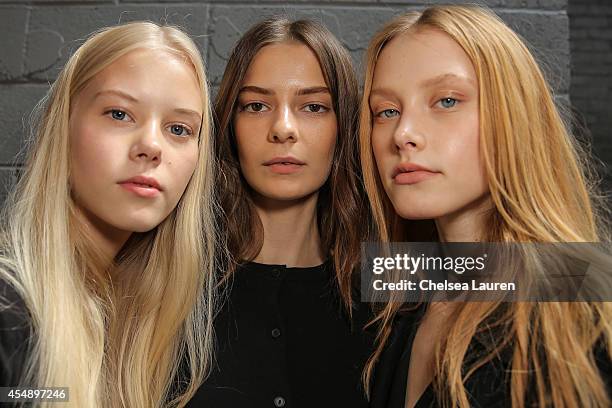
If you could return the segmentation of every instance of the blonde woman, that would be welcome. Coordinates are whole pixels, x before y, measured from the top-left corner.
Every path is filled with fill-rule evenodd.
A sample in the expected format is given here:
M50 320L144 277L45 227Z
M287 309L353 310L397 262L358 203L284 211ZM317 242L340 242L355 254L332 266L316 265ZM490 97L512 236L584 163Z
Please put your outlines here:
M208 90L200 53L188 36L176 28L140 22L104 29L91 36L71 57L43 101L25 171L4 212L0 270L2 275L2 300L0 348L2 387L69 387L69 407L141 407L182 406L204 378L211 357L210 318L213 299L212 271L215 247L211 174L213 170Z
M368 49L360 131L361 155L370 203L383 241L417 240L509 242L579 242L608 241L610 237L589 182L586 159L564 125L540 69L519 37L493 14L479 7L448 6L427 8L423 13L409 13L390 22L374 37ZM381 325L378 348L365 371L373 408L501 406L610 407L612 307L609 303L437 302L407 310L398 303L388 303L377 317Z

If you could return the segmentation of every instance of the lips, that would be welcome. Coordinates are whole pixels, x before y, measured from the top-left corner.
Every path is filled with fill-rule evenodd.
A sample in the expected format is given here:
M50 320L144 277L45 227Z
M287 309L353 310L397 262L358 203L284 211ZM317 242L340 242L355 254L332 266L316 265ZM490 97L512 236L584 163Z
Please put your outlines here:
M279 165L304 165L306 164L302 161L297 159L291 156L288 156L284 157L276 157L263 163L263 165L268 166L281 164Z
M430 178L440 173L429 169L423 166L413 163L400 163L394 170L392 177L396 184L406 184L408 185L415 184Z
M139 196L149 198L158 196L163 190L157 180L153 178L144 176L137 176L117 183L125 189L129 191L134 193Z
M282 175L289 175L295 173L299 171L304 167L306 163L291 156L286 156L284 157L276 157L263 163L271 172Z

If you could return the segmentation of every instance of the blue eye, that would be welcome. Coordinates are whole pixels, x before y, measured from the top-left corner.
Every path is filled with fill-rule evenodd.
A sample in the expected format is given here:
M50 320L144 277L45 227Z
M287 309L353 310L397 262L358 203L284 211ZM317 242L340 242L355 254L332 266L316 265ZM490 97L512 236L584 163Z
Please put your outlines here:
M174 124L169 127L171 133L177 136L189 136L193 133L184 126L179 124Z
M112 118L117 120L122 121L126 118L127 114L123 111L114 109L110 111L111 115Z
M454 107L457 103L458 102L457 100L453 98L447 97L448 98L443 98L439 100L439 102L442 107L447 109L450 108Z
M399 115L399 111L395 109L385 109L377 114L377 116L385 118L390 118Z

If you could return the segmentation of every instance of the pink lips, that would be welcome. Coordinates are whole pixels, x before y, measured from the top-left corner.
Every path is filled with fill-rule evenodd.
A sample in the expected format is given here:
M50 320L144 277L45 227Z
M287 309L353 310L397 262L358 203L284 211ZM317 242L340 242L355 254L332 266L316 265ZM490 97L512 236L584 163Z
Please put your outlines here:
M263 165L269 168L273 172L279 174L291 174L301 170L306 163L291 156L286 156L284 157L276 157L263 163Z
M137 176L117 183L125 189L129 191L134 193L140 197L151 198L158 196L163 190L157 180L153 178L144 176Z
M400 163L394 170L392 177L396 184L405 185L410 185L415 184L430 178L440 173L431 170L425 167L412 163Z

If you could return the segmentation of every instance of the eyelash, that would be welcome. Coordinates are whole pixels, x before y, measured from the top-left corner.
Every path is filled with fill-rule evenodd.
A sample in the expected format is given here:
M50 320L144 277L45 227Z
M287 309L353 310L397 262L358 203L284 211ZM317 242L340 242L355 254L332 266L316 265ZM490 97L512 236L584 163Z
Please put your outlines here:
M455 107L461 102L457 98L449 97L445 97L437 100L434 106L439 105L442 109L447 110ZM385 109L375 114L375 116L380 118L387 119L397 116L398 110L391 108ZM452 101L452 106L447 106L449 107L442 106L443 101ZM392 116L388 116L384 113L389 113L391 112L396 113Z
M106 115L108 115L113 119L119 121L124 121L123 119L119 119L114 117L113 114L117 112L117 113L121 113L125 115L124 118L127 117L133 120L129 114L123 110L119 109L110 109L103 113Z
M449 109L456 107L456 105L460 102L458 99L451 97L445 97L438 100L437 99L436 105L440 105L440 107L446 110ZM453 102L452 106L446 107L442 106L443 101L451 101Z
M387 112L391 112L399 114L399 111L395 109L389 108L391 109L386 109L379 112L374 116L384 119L389 119L392 117L398 116L396 115L390 116L386 116L385 113Z
M253 107L253 105L261 105L263 109L264 107L269 109L264 103L258 102L252 102L242 105L240 108L241 111L252 113L258 113L265 112L265 110L256 110L248 109ZM328 112L331 109L322 104L318 103L312 103L305 105L305 108L319 107L321 109L317 112L313 112L315 111L308 110L309 113L320 114Z
M180 137L193 136L193 130L189 126L179 123L174 123L166 127L166 129L170 129L175 126L181 127L187 134L185 135L177 135L173 133L176 136ZM108 109L104 114L110 116L113 120L120 121L124 121L124 119L119 119L112 116L116 113L121 113L125 115L124 118L128 117L133 120L129 114L123 110L119 109ZM173 132L170 130L171 134Z
M261 105L262 109L267 107L266 105L260 102L252 102L250 103L244 104L240 109L241 111L245 111L251 113L258 113L263 112L263 110L255 111L257 110L248 109L253 107L253 105Z
M177 126L181 127L187 134L185 135L177 135L173 133L175 136L184 137L192 136L193 134L193 132L190 127L187 126L179 123L176 123L171 125L167 128L172 128L172 127Z
M331 109L326 106L322 104L318 103L312 103L308 104L304 107L313 107L315 106L320 108L321 109L317 112L315 112L308 110L309 113L318 114L320 114L328 112Z

